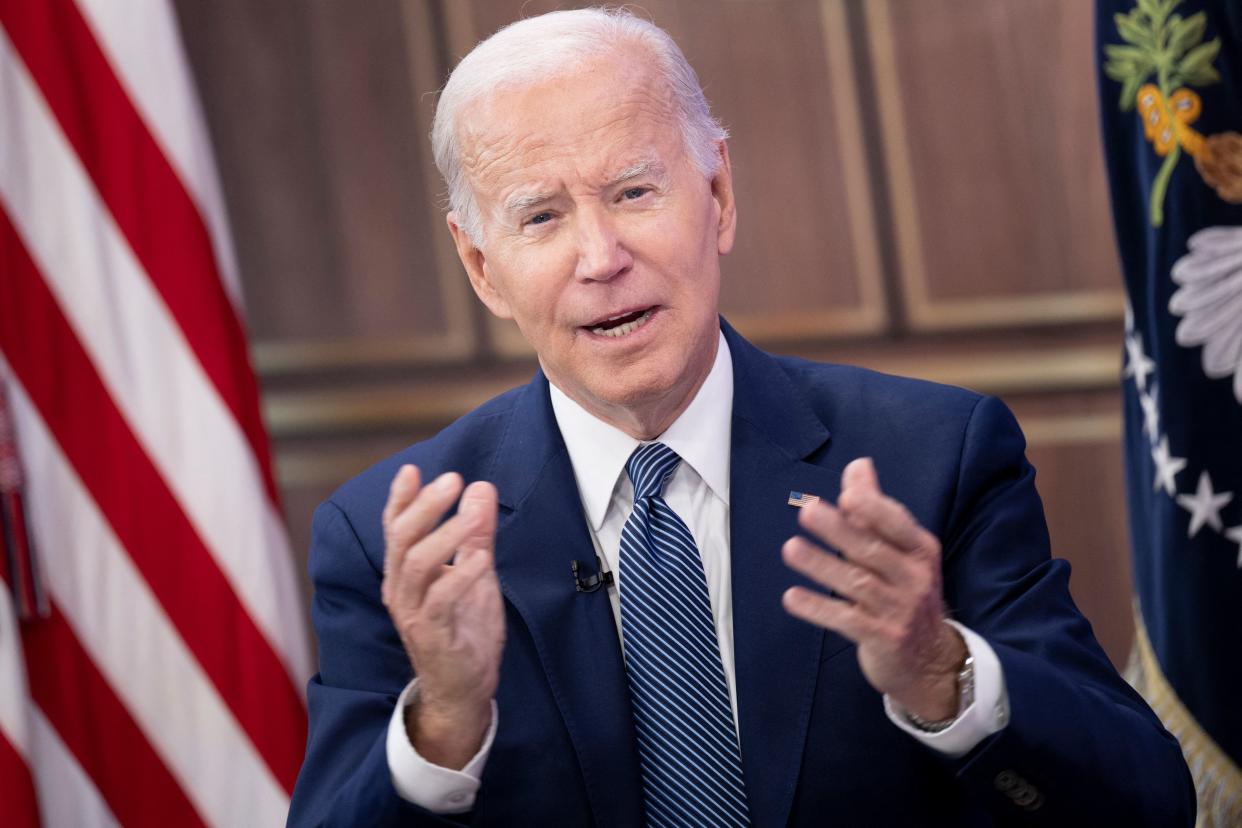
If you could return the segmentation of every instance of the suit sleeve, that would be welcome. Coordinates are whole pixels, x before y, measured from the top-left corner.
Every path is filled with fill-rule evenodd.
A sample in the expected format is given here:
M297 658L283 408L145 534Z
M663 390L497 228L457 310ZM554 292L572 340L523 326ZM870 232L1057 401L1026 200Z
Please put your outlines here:
M315 510L309 566L314 588L312 618L319 642L319 671L308 683L309 732L306 755L292 799L289 826L457 826L469 823L469 815L437 816L402 799L394 788L386 754L386 730L399 696L412 677L410 665L380 598L381 574L369 560L346 514L330 500Z
M959 477L944 540L945 596L952 616L985 638L999 657L1009 698L1010 724L951 766L1001 824L1174 826L1195 824L1194 786L1178 745L1141 698L1117 674L1069 595L1069 563L1049 558L1049 541L1042 506L1034 485L1035 472L1024 456L1025 441L1010 411L995 398L984 398L974 407L963 438Z

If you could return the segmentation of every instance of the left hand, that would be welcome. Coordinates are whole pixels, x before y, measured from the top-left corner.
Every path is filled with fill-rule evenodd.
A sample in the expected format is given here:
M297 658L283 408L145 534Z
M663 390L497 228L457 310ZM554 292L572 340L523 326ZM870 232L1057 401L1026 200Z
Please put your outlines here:
M920 525L903 505L883 494L870 457L852 461L843 472L841 494L835 507L821 500L800 509L799 524L808 533L841 553L840 557L827 553L802 536L789 539L782 548L783 559L791 568L835 593L834 597L804 587L792 587L783 594L783 606L792 615L845 636L857 644L859 664L869 683L908 711L930 722L954 717L958 711L957 676L968 652L959 633L945 621L942 591L941 547L937 538Z

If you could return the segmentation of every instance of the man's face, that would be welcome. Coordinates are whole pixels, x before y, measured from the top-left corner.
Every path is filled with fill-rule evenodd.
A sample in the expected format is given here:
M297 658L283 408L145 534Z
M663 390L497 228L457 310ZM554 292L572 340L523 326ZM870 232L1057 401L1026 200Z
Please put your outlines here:
M718 338L719 257L732 247L735 217L727 152L721 143L722 168L711 180L698 171L687 154L665 85L631 53L593 58L578 72L517 90L500 92L462 112L461 156L483 220L483 241L476 248L450 213L449 224L474 288L489 309L502 318L513 318L535 349L548 379L595 415L619 424L637 422L662 429L686 405L710 369Z

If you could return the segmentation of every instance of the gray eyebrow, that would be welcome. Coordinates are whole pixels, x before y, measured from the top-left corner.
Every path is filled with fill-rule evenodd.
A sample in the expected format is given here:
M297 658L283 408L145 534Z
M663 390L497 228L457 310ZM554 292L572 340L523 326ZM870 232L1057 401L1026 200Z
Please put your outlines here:
M613 177L604 185L605 189L610 189L628 181L652 174L663 175L663 167L656 162L645 160L629 166ZM552 199L554 194L545 192L536 192L532 193L521 193L511 196L505 200L503 208L506 214L520 213Z
M531 193L527 194L516 194L506 199L504 206L504 211L511 214L524 211L551 199L551 195L547 193Z
M622 183L654 173L658 174L662 172L662 167L655 162L649 160L645 160L632 165L624 170L607 182L605 188L612 188Z

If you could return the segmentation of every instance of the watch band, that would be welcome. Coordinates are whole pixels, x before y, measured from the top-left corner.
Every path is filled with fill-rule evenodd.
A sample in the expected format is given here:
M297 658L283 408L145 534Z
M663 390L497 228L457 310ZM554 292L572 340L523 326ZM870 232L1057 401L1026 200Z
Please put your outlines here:
M921 718L909 711L905 711L904 715L911 725L923 732L930 733L941 732L951 726L974 701L975 691L973 656L968 653L962 667L957 676L958 696L958 708L956 714L949 718L937 721L929 721Z

